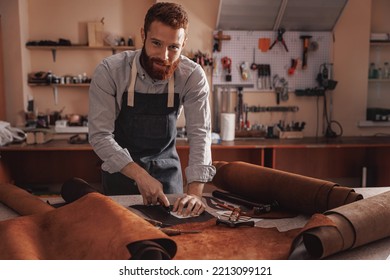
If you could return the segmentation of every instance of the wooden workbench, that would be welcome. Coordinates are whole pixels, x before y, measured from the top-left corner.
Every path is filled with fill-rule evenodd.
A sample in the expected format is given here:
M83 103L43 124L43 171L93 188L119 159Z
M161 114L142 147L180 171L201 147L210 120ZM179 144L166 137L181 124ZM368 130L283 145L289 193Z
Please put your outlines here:
M390 137L343 137L341 138L262 139L228 141L212 145L212 153L213 161L242 161L304 175L324 179L332 180L341 184L360 186L363 166L367 169L367 186L390 186ZM16 144L0 147L0 181L13 181L16 185L27 186L54 184L60 184L72 177L79 177L89 182L97 183L101 181L100 174L101 161L93 151L89 144L69 144L67 140L54 140L45 144L36 145ZM177 149L183 167L187 166L189 153L188 142L180 139L177 143Z

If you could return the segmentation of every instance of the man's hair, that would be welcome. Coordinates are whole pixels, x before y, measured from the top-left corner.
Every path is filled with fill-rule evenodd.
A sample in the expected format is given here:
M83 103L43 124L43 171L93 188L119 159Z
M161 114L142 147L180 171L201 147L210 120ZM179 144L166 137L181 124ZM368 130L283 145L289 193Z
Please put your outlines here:
M185 28L184 29L187 34L188 22L188 16L186 12L180 4L164 2L160 2L153 5L148 11L145 17L144 24L144 30L146 35L149 30L150 26L153 21L159 21L175 29Z

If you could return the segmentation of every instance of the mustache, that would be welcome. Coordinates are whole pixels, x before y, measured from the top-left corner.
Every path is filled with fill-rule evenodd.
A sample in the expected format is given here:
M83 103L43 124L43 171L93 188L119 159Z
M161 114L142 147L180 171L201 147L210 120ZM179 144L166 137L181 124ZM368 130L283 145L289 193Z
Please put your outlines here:
M163 66L170 66L172 65L169 61L160 59L161 58L152 57L149 59L153 62Z

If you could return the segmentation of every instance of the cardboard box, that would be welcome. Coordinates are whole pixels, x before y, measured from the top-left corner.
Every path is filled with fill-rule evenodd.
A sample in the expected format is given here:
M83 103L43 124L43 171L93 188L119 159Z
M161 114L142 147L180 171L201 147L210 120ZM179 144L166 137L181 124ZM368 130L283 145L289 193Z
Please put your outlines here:
M104 27L102 22L89 22L87 23L88 33L88 45L92 47L101 46L105 45L104 44L103 35Z

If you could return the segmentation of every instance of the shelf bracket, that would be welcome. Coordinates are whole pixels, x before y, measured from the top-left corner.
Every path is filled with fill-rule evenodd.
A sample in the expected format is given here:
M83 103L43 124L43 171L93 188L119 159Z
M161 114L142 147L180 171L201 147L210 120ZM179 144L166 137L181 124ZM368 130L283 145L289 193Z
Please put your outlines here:
M56 62L56 48L53 48L51 49L53 61Z
M58 88L55 84L53 87L54 102L56 106L57 104L58 106Z

